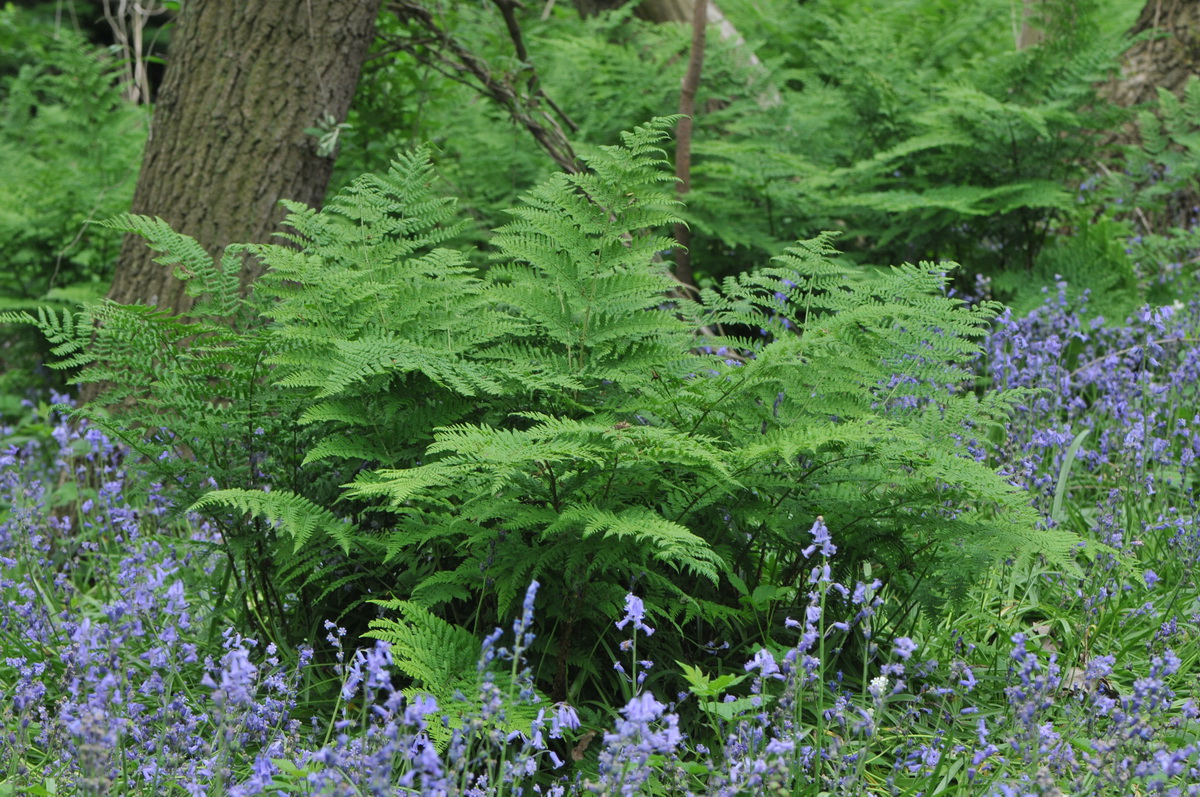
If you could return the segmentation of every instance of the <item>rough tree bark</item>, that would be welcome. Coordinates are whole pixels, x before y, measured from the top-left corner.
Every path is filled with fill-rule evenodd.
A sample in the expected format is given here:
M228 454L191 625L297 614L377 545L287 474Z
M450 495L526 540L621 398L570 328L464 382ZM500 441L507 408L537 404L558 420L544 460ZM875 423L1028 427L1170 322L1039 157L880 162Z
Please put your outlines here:
M327 117L344 120L370 43L381 0L245 0L233 4L211 0L187 0L177 21L132 207L134 213L160 216L179 231L193 236L213 254L232 242L266 242L283 218L280 199L293 199L315 206L320 205L332 174L333 159L317 156L315 139L303 132ZM180 281L167 269L152 262L153 254L139 237L128 236L124 243L109 296L118 302L148 304L179 311L191 306ZM248 263L243 286L253 277L256 264Z
M1158 87L1163 87L1181 97L1188 77L1200 74L1200 3L1195 0L1148 0L1130 31L1131 36L1154 30L1158 32L1135 43L1123 56L1121 75L1110 88L1109 97L1118 104L1127 107L1156 100Z

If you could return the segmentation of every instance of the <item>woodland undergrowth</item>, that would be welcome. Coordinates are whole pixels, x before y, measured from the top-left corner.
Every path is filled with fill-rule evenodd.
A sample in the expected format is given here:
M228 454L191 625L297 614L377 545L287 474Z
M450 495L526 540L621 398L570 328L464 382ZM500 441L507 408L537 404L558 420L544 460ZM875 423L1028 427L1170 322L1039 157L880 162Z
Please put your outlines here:
M456 233L453 202L431 193L432 168L421 150L396 162L387 175L360 178L319 212L292 205L289 237L299 246L236 245L215 262L193 241L151 218L127 216L110 224L142 234L200 301L185 316L106 302L75 313L6 314L0 321L35 323L50 339L63 367L82 367L80 380L105 386L97 402L74 412L135 450L178 508L200 513L221 534L223 604L250 629L283 645L316 638L322 618L341 618L358 634L436 629L464 662L476 659L478 638L512 618L531 579L551 598L541 616L552 630L538 635L536 684L559 700L591 699L618 687L603 654L618 648L610 622L631 590L645 601L647 616L671 630L644 643L652 659L694 661L707 654L690 639L724 639L742 656L766 638L783 638L785 617L804 606L805 528L822 515L841 548L836 576L847 578L867 564L908 600L935 611L962 602L970 585L1000 559L1038 556L1070 568L1075 535L1039 522L1022 493L997 471L968 455L967 438L995 435L1025 391L972 392L968 368L998 308L948 299L943 266L900 266L885 274L866 274L838 265L828 236L797 244L769 266L701 293L699 303L678 294L661 257L673 244L654 233L673 220L674 205L659 143L669 119L639 129L589 160L589 173L555 176L529 194L492 240L494 265L481 274L462 253L437 246ZM260 257L269 268L248 299L237 292L243 256ZM450 667L424 686L440 697L460 690Z

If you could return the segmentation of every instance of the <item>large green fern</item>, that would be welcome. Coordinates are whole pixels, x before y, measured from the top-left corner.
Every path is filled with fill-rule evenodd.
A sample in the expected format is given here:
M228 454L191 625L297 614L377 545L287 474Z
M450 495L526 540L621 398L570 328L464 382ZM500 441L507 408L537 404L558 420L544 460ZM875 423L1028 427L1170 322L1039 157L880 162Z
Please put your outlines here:
M669 118L638 129L591 157L587 174L555 176L533 191L492 239L494 266L480 275L456 252L438 248L456 229L452 203L436 196L427 152L401 157L386 175L361 178L319 212L292 205L293 247L257 245L232 249L219 263L157 221L128 217L117 224L143 233L204 299L186 317L106 303L75 316L0 316L39 325L89 379L110 382L107 398L133 401L109 423L154 461L191 507L216 517L238 559L259 574L243 586L256 611L270 610L280 625L313 608L366 611L365 600L388 596L401 618L374 627L400 641L405 629L487 631L512 616L530 579L541 581L545 601L534 655L542 682L562 699L616 686L603 650L617 648L612 623L632 588L659 622L688 631L649 638L647 656L687 661L701 654L686 640L723 638L744 645L760 620L741 598L761 587L778 596L771 610L801 611L807 528L823 514L851 568L864 559L935 605L996 557L1040 553L1069 566L1072 536L1039 528L1023 495L966 454L959 437L1002 418L1016 395L973 396L964 369L996 308L967 308L947 296L940 266L903 266L881 274L852 272L835 262L830 235L795 245L771 266L703 292L700 303L678 297L661 254L673 247L659 232L675 220L676 205L661 149ZM268 265L249 301L237 297L234 266L244 252ZM451 689L452 677L425 671L413 652L407 671L429 689Z

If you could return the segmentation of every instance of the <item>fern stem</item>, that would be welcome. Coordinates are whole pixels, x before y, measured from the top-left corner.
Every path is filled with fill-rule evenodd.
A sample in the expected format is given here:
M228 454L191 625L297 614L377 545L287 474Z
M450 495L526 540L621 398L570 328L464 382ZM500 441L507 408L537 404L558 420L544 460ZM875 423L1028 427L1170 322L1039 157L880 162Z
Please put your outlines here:
M562 633L558 638L558 650L555 663L555 673L553 685L555 701L564 702L568 700L568 671L570 656L573 644L573 636L580 602L583 594L586 589L585 585L576 591L570 612L567 616Z
M549 491L552 505L555 511L561 513L562 507L558 493L556 477L552 468L548 462L542 461L539 465L546 471Z
M673 410L675 415L674 422L677 426L682 426L684 422L683 415L679 408L677 394L671 392L663 396L672 411ZM662 385L661 377L656 372L652 372L651 378L651 382ZM666 391L665 385L662 390Z
M714 484L697 494L676 516L672 521L676 523L681 523L684 516L705 496L718 486Z
M615 452L611 470L607 479L603 493L603 501L607 502L610 496L610 492L614 482L615 476L617 472L620 456L620 452Z
M889 621L889 625L894 629L898 629L901 622L906 620L916 604L916 592L928 575L932 567L933 563L931 562L926 565L924 569L913 583L902 600L902 604L899 610L893 614Z
M729 388L722 392L714 402L704 409L688 433L689 436L694 434L711 412L726 399L735 393L742 387L741 382L745 381L746 377L742 377L736 381L731 381Z

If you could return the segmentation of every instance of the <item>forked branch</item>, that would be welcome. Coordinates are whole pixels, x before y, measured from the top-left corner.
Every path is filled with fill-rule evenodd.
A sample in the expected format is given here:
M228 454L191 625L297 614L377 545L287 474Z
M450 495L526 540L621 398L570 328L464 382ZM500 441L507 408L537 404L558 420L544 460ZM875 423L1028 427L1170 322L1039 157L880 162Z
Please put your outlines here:
M387 6L399 19L420 29L425 35L419 40L415 38L393 38L388 41L392 51L403 51L449 78L466 84L493 100L506 111L512 120L527 130L542 149L566 172L573 174L582 170L562 125L575 132L578 128L538 85L536 72L529 60L514 10L519 6L515 0L494 0L504 19L518 59L529 74L524 90L519 89L508 76L496 73L485 60L474 53L438 24L431 12L420 3L413 0L394 0ZM541 105L547 106L553 113L548 113Z

